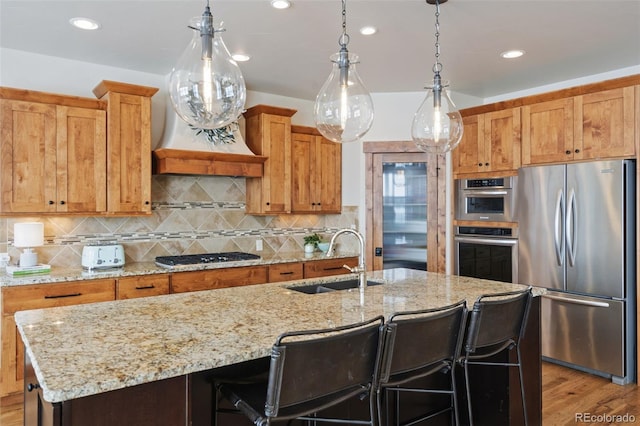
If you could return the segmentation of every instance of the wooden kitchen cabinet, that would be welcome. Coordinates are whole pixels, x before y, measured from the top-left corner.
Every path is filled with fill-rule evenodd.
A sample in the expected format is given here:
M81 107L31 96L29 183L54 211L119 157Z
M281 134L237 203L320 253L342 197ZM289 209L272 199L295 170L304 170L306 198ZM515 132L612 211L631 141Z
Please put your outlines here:
M247 285L268 283L268 266L251 266L249 267L235 267L196 271L173 273L171 279L171 293L177 293L208 290Z
M574 118L573 103L573 98L566 98L522 106L522 164L526 165L552 163L569 161L574 159L574 145L573 122Z
M152 274L150 275L143 275L119 278L116 283L116 299L118 300L161 295L170 294L170 274Z
M609 90L573 97L574 115L574 159L578 160L596 159L618 157L630 157L635 155L635 86L627 87Z
M345 258L332 258L307 262L304 263L304 278L315 278L350 273L343 265L347 265L350 267L354 267L358 265L358 257L349 257Z
M292 126L291 147L292 152L291 173L291 212L296 213L341 213L342 185L341 171L342 167L342 150L341 144L333 142L323 137L316 128L301 126Z
M246 143L253 153L267 158L263 166L263 176L246 178L246 214L262 215L290 213L291 209L291 117L297 110L262 105L258 105L248 109L244 114L246 132Z
M463 117L464 129L463 137L458 147L452 152L453 172L456 177L466 174L477 175L484 172L507 172L517 170L520 166L521 118L519 108L512 108L503 110Z
M106 161L106 115L104 110L70 105L60 105L20 99L39 99L39 93L2 88L0 103L1 114L0 169L0 213L93 213L106 211L105 165Z
M106 184L108 212L114 214L138 215L151 214L151 98L159 89L110 81L102 81L93 91L97 98L107 101L107 141Z
M270 264L268 271L268 283L278 282L301 279L304 277L303 272L303 262L289 262L287 263Z
M111 279L99 279L74 282L1 287L1 316L0 339L2 343L0 354L0 399L14 402L11 398L20 398L23 391L24 365L24 346L15 325L14 316L16 311L64 306L115 300L115 281Z

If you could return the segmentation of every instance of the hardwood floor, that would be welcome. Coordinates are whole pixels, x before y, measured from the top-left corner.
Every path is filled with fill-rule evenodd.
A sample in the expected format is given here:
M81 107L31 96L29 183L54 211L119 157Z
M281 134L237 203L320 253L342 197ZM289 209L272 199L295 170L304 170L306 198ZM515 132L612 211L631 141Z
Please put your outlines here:
M560 426L582 424L605 425L622 425L640 422L640 393L636 384L621 386L614 384L609 380L545 362L542 369L543 426ZM0 408L0 426L23 426L22 408L20 404Z

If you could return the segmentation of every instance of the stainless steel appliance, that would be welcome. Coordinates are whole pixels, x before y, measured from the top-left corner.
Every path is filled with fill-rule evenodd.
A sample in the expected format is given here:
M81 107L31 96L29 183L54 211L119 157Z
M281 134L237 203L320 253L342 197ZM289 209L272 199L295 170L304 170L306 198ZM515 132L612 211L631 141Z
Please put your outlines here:
M457 275L514 283L518 283L518 246L517 229L505 228L458 226L455 230L454 243L454 270Z
M455 191L455 215L456 219L461 220L508 222L513 221L513 210L515 206L514 188L517 183L517 177L513 176L506 177L481 179L462 179L456 180Z
M546 359L610 378L616 383L627 383L635 380L635 313L636 261L635 160L618 160L522 168L519 173L516 215L519 225L519 279L521 283L548 288L549 292L542 300L542 354Z
M159 256L155 258L155 263L159 266L167 268L171 268L181 266L213 263L226 262L230 262L260 259L260 256L251 253L239 252L223 252L219 253L211 253L186 255L166 256Z

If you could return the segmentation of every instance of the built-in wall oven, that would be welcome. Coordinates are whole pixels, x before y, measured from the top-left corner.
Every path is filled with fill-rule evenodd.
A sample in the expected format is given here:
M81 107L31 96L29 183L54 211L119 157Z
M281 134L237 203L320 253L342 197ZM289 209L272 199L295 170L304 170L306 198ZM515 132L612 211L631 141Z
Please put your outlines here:
M518 283L518 247L517 228L500 227L456 226L454 238L454 270L457 275L514 283Z
M517 176L506 176L508 177L469 179L460 179L456 180L455 191L455 219L462 220L496 222L509 222L513 221L513 213L515 206L515 198L514 189L517 182Z

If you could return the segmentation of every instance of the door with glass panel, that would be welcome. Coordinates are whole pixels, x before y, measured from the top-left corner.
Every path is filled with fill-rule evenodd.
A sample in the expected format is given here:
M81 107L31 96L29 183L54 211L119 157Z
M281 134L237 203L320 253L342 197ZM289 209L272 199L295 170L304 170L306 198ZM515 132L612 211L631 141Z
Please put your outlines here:
M367 217L368 253L371 257L368 264L373 270L396 268L405 268L438 271L438 249L437 245L438 221L438 195L437 156L430 156L422 152L375 153L368 157L370 173L367 185L370 189L367 202L369 217Z

